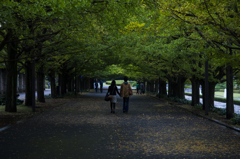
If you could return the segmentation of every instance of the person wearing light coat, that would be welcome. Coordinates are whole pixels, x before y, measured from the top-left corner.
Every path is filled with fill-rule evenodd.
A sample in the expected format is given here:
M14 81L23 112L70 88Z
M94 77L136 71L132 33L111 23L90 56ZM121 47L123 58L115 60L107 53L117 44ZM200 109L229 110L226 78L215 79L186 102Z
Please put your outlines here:
M134 94L132 92L132 91L130 83L127 82L128 78L126 75L124 78L124 81L121 85L120 92L120 96L123 97L123 113L128 113L129 105L129 99L130 95Z

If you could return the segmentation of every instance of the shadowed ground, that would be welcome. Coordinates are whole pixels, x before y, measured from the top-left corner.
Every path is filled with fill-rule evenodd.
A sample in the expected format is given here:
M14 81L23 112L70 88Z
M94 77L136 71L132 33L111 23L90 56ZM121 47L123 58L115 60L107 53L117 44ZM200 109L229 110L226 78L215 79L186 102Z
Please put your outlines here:
M13 158L72 158L95 159L130 158L128 159L139 158L204 158L240 158L240 134L234 131L207 120L201 118L162 102L159 100L143 95L135 95L130 98L130 106L128 114L122 114L122 98L118 99L116 114L111 114L109 103L103 100L105 93L91 93L83 95L79 98L66 99L62 100L67 103L42 114L26 120L25 122L15 125L6 130L0 132L0 142L1 148L0 155L2 159Z

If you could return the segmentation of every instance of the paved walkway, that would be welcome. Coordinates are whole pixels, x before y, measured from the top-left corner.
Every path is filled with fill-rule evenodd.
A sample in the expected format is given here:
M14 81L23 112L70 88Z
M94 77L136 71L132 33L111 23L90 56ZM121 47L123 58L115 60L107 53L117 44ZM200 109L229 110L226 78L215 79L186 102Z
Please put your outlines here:
M109 103L103 100L105 93L90 93L83 95L79 98L68 99L67 103L29 119L22 123L13 126L1 132L0 133L0 142L1 148L0 155L2 159L17 158L31 159L50 158L62 158L105 159L123 158L132 159L137 159L144 158L148 159L173 158L209 158L227 158L236 159L240 158L240 134L230 129L226 128L208 120L203 119L176 107L164 103L157 99L143 95L135 95L131 96L129 114L122 114L122 99L119 98L115 115L110 113ZM67 100L61 99L65 102Z
M226 110L226 103L215 101L214 102L215 107L220 108L225 108ZM240 106L238 105L234 105L234 111L236 114L240 114ZM48 95L51 94L51 90L50 89L46 89L44 92L44 95ZM20 96L17 98L21 99L25 99L25 93L19 93ZM192 100L192 97L187 95L185 95L185 98L188 100ZM105 90L109 89L108 88L108 86L104 85L103 88ZM202 98L200 98L200 102L203 103ZM35 96L37 97L37 92L35 92ZM119 92L120 90L120 86L118 86ZM135 88L136 87L132 88L135 89ZM99 88L98 91L99 93ZM189 93L189 90L188 91Z

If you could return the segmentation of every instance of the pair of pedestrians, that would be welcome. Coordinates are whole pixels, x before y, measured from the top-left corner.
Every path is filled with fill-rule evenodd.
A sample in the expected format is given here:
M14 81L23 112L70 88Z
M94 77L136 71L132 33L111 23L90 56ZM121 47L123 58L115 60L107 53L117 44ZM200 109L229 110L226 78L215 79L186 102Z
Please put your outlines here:
M111 97L112 97L110 101L110 103L111 113L115 113L115 109L117 101L117 97L116 94L117 92L120 97L123 97L123 113L128 113L129 103L129 99L130 95L134 94L132 92L132 91L130 83L127 82L128 78L128 77L125 76L124 78L124 82L121 84L120 93L119 92L117 87L116 84L115 80L112 81L111 86L110 85L108 89L108 93L110 93Z
M100 85L100 91L102 94L103 90L103 81L101 79L99 83ZM98 92L98 83L97 78L94 84L95 86L95 91Z

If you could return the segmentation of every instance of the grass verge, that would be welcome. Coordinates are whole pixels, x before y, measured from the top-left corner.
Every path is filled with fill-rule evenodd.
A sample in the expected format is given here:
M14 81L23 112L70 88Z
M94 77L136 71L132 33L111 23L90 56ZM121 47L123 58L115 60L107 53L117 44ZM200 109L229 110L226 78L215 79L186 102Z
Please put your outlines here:
M226 98L222 97L214 97L214 101L217 101L226 103ZM233 103L234 101L234 104L239 105L240 105L240 100L238 100L234 99ZM186 93L185 91L185 95L192 96L192 94L190 93ZM202 95L199 96L202 98Z

